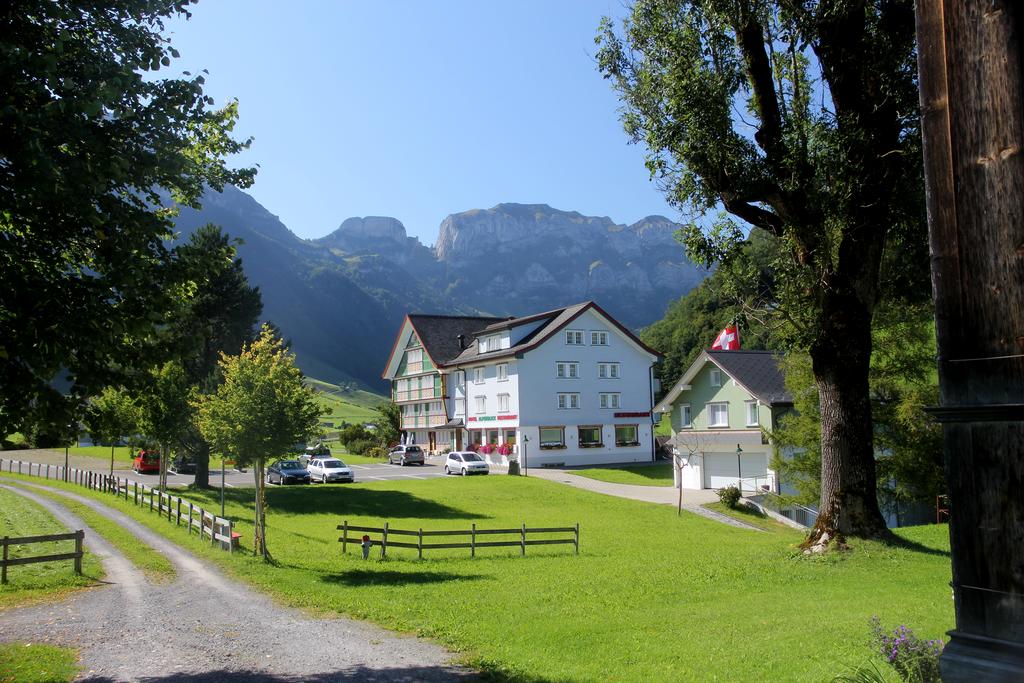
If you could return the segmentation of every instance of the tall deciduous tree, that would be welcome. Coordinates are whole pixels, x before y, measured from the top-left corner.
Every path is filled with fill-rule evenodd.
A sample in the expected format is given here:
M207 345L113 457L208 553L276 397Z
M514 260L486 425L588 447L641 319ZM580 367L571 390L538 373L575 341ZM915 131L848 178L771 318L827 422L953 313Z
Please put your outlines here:
M252 184L253 169L229 170L224 159L249 145L230 136L238 113L235 103L218 110L204 93L202 75L162 78L145 75L167 67L178 54L162 34L164 18L187 13L191 0L102 0L84 3L71 0L9 0L0 11L0 329L0 432L15 431L30 413L55 413L66 407L67 396L89 396L110 383L113 368L149 366L145 343L183 292L171 283L165 239L172 233L171 212L162 208L167 199L196 208L204 188ZM50 382L63 370L73 385L67 395L53 389Z
M125 436L130 436L137 430L138 416L138 407L126 391L107 386L99 395L90 400L85 416L85 425L95 442L109 441L111 449L110 474L113 475L116 443Z
M146 436L159 444L160 455L159 485L162 490L166 489L168 463L172 448L179 444L193 417L190 402L192 389L184 370L179 362L168 362L152 370L146 390L138 398L139 427Z
M704 261L727 260L748 225L761 228L779 240L790 257L776 274L779 309L791 326L790 346L808 350L821 405L821 514L806 543L812 547L844 535L877 536L887 533L877 502L871 409L868 386L872 317L885 279L883 253L888 242L923 235L913 5L909 0L638 0L621 36L606 19L599 35L599 68L621 94L626 132L649 149L647 165L675 205L694 213L725 209L712 224L687 228L689 254Z
M295 443L302 442L319 431L319 419L323 410L316 401L315 390L304 384L302 372L295 366L294 355L285 349L280 339L265 325L256 341L244 347L238 356L222 355L220 363L224 380L215 393L197 397L194 403L197 408L197 423L202 434L216 452L234 459L241 465L251 465L256 484L254 552L270 562L271 558L266 541L265 511L266 507L264 470L267 459L284 455Z
M170 352L180 357L189 382L201 393L213 393L220 381L218 362L220 354L237 355L245 344L255 339L262 303L259 289L249 285L236 251L239 241L234 241L217 226L207 225L197 230L185 243L174 249L175 263L179 281L191 284L191 295L176 311L166 337L172 347ZM184 433L181 444L196 465L195 486L203 489L209 485L209 445L193 424Z

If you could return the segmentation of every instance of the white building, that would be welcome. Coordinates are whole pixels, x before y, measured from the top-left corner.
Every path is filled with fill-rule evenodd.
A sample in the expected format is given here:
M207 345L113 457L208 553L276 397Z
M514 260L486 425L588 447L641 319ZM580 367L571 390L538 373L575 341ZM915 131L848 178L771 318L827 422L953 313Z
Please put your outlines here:
M575 465L651 461L655 456L652 430L653 366L659 355L593 302L584 303L525 317L504 319L418 315L408 315L397 337L383 377L392 383L392 399L400 406L405 436L433 452L479 446L495 464L506 464L511 456L532 467L547 464Z

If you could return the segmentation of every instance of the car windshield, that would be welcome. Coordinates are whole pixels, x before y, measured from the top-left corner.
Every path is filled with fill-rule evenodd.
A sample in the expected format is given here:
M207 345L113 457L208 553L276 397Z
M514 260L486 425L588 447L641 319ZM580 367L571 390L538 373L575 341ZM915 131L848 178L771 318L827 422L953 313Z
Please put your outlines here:
M406 448L406 452L409 453L416 453L421 452L421 449L417 446L410 446Z
M483 460L477 454L473 453L468 453L463 456L463 459L467 462L479 462Z
M321 464L326 468L332 468L330 469L340 468L344 467L344 463L339 460L326 460Z
M296 461L283 461L279 463L279 468L283 470L286 469L304 469L300 463Z

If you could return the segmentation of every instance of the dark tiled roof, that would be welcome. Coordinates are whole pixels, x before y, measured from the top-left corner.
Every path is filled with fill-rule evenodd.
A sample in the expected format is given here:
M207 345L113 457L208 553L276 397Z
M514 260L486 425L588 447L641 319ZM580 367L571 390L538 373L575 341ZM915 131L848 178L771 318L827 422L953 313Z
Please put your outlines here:
M447 364L464 350L459 347L459 335L465 335L465 342L475 349L474 334L483 327L503 320L502 318L484 317L409 314L409 320L431 359L437 363Z
M555 332L592 303L585 302L563 308L515 319L507 319L477 331L479 333L495 331L533 322L544 321L537 328L527 335L515 345L509 348L483 353L478 353L478 345L474 344L469 348L465 349L453 362L458 364L487 359L514 355L519 352L531 348L535 342L543 340Z
M732 351L708 350L709 357L730 376L735 379L757 398L771 405L778 404L792 404L793 399L785 386L782 373L778 365L782 355L769 351Z

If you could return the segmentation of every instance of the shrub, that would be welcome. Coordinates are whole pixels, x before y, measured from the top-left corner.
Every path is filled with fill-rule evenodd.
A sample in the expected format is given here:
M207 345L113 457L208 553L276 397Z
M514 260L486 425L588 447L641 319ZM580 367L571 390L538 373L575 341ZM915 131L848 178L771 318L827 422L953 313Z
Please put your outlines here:
M358 455L364 455L368 453L370 449L377 445L377 443L369 439L358 439L345 443L349 452Z
M352 442L370 440L372 435L361 423L347 426L339 432L339 441L349 446L350 450Z
M741 492L736 486L732 485L719 489L718 494L720 501L728 507L732 509L735 509L741 497Z
M943 640L920 640L906 625L900 625L891 634L881 626L879 618L875 615L870 621L873 645L878 653L895 669L903 681L910 683L940 683L939 657L944 646Z
M381 445L377 445L372 447L367 451L366 455L376 458L385 458L388 454L388 450L385 446Z

